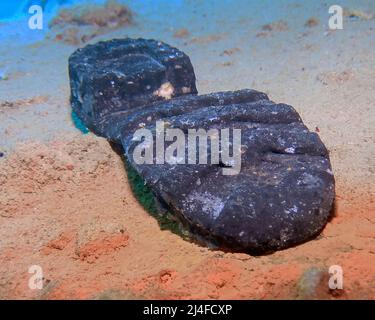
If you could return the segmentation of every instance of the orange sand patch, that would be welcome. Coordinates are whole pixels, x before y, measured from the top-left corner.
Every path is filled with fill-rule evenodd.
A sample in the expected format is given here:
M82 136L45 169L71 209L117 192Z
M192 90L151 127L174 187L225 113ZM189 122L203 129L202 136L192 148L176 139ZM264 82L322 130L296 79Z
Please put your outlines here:
M366 187L345 185L342 180L338 179L335 215L319 237L302 245L265 256L255 257L245 254L214 251L186 241L168 231L161 231L156 221L143 210L131 193L122 161L105 140L91 135L84 136L78 135L63 141L57 141L46 144L32 142L18 146L16 150L0 161L0 298L71 299L132 299L141 298L172 299L287 299L304 298L343 299L375 299L375 227L374 193ZM344 271L344 292L331 292L327 286L328 270L330 265L341 265ZM41 265L44 275L44 289L31 291L28 286L29 277L28 268L32 265Z

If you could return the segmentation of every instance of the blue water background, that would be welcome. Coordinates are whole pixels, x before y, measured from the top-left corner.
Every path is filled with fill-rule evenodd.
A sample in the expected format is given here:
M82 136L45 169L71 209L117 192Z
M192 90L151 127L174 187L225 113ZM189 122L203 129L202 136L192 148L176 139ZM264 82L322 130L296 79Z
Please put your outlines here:
M332 4L338 4L346 8L351 8L374 11L375 0L342 0L331 3L321 0L203 0L117 0L127 5L136 13L136 19L146 19L159 22L161 26L176 28L180 27L199 28L208 33L222 32L222 26L219 21L224 21L228 22L240 19L246 19L249 25L253 24L260 25L273 22L280 19L287 20L289 25L293 28L293 22L296 20L290 7L297 6L303 7L303 18L309 19L310 15L327 17L327 9ZM56 15L58 10L63 7L68 7L79 3L104 4L107 0L0 0L0 43L4 40L10 40L14 42L30 43L43 39L48 31L48 22ZM41 5L43 9L43 30L36 32L28 28L28 20L30 16L28 9L35 4ZM200 7L206 14L205 23L202 27L202 20L199 12L194 12L191 8L193 2L200 3ZM194 25L194 18L198 22Z

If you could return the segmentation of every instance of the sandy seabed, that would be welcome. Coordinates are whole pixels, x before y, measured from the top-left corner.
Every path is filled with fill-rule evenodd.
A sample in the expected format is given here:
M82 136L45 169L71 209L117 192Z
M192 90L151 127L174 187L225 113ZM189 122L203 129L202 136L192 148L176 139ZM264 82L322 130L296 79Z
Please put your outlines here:
M245 3L234 7L218 7L208 3L188 1L189 5L184 12L174 14L173 19L165 19L171 16L170 8L160 7L157 15L136 15L136 23L96 37L91 42L125 36L159 39L178 47L190 56L196 71L199 93L250 88L266 92L272 100L293 105L311 131L316 130L329 150L336 180L336 196L334 216L317 238L299 246L263 256L215 251L186 241L169 231L162 231L156 220L143 209L131 192L122 160L105 140L91 134L83 135L73 125L70 115L67 58L77 47L51 39L29 44L20 44L6 39L0 49L0 67L8 66L9 77L0 81L0 179L0 298L73 299L149 299L295 299L299 298L344 299L375 299L375 49L375 19L359 18L345 21L344 30L328 31L326 8L321 1L308 1L304 5L286 1L271 20L263 15L251 15ZM344 291L330 291L327 286L328 267L339 264L344 270ZM41 265L44 275L43 290L30 290L28 268L33 265ZM349 7L375 11L367 1L345 1ZM305 23L313 17L317 23ZM289 12L288 20L282 13Z

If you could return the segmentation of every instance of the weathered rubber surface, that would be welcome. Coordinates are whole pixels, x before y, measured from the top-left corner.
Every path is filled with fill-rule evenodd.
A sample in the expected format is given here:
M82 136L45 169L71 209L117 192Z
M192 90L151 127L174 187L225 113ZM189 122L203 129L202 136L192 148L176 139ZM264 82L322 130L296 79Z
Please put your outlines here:
M334 179L327 150L317 134L309 131L293 107L285 104L277 104L269 100L266 94L253 90L215 93L197 96L194 72L188 57L176 49L152 40L134 40L126 39L110 41L87 47L73 54L69 61L73 109L88 127L96 133L122 145L127 159L131 165L152 189L156 197L194 233L220 246L256 254L286 248L303 242L317 235L328 221L334 198ZM133 140L133 135L138 128L147 128L153 132L155 142L155 123L159 120L167 121L169 128L179 128L185 132L189 129L241 129L241 172L236 175L223 175L222 170L231 166L231 163L207 164L137 164L133 158L134 148L140 143ZM174 87L174 95L168 100L154 93L167 81ZM169 57L169 52L174 52L174 59ZM211 147L209 143L208 154L210 159ZM147 92L149 84L153 88ZM128 81L134 82L129 87Z
M327 150L316 133L310 132L302 122L297 112L291 106L270 102L265 95L254 91L245 90L236 92L226 92L196 97L182 97L164 104L159 104L133 114L131 118L122 128L122 141L127 159L156 194L192 231L221 246L252 253L261 253L285 248L306 241L320 232L329 218L334 196L334 181ZM183 165L179 164L137 165L133 160L133 149L139 142L132 141L133 134L140 125L153 131L155 140L155 120L149 118L153 109L157 119L162 119L168 122L168 128L178 128L186 131L191 128L217 129L226 128L241 129L243 150L241 172L237 175L222 175L223 166L211 164ZM192 98L197 104L193 107L184 108ZM163 110L162 115L156 110Z
M88 128L100 135L104 134L97 127L97 123L105 116L117 111L128 112L133 109L153 102L175 97L188 93L193 94L197 93L194 70L188 56L179 50L159 41L127 38L102 42L79 49L69 57L69 71L71 91L71 100L72 108Z
M165 101L142 106L140 108L134 109L130 112L126 111L115 112L102 118L97 125L97 130L103 133L105 137L114 142L120 143L122 131L125 127L129 131L134 133L141 125L151 123L155 124L156 120L165 120L169 117L190 113L196 109L200 109L204 105L214 105L221 106L225 103L232 103L245 101L250 102L268 98L266 94L254 90L247 89L236 92L227 95L226 100L222 100L222 93L215 93L204 95L187 95Z

